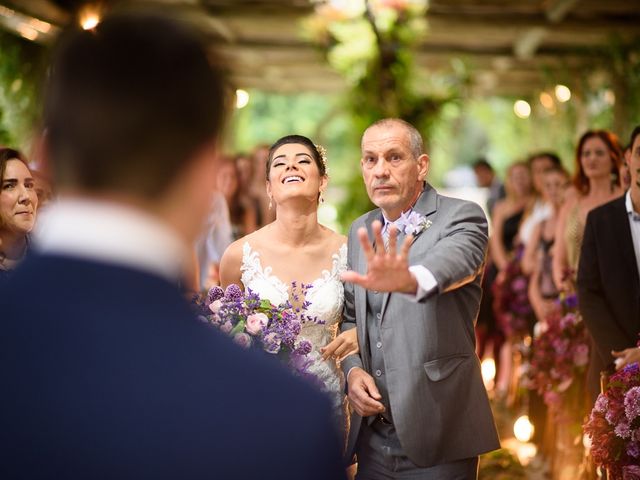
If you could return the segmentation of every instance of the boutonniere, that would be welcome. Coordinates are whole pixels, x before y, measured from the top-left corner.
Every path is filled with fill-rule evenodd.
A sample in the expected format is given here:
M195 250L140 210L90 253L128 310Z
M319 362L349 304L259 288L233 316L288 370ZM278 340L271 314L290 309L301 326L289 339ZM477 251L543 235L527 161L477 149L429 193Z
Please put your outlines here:
M411 210L410 212L402 214L403 233L406 235L412 234L410 235L416 236L423 231L427 229L432 225L432 221L428 219L424 216L415 211Z

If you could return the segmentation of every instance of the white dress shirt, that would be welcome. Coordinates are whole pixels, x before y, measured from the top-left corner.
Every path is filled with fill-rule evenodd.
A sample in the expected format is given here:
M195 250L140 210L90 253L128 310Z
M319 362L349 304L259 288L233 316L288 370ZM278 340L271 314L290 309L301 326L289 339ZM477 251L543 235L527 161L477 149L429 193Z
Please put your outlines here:
M639 276L640 276L640 212L635 211L632 204L630 190L627 190L625 202L632 237L632 241L635 253L636 262Z
M408 268L410 272L414 277L419 285L415 295L403 294L408 296L415 301L419 301L423 299L437 288L437 281L431 271L422 265L413 265ZM389 228L392 224L397 227L398 231L404 231L404 226L400 224L399 219L393 222L389 220L383 215L384 223L382 231L383 235L388 235Z
M189 257L189 248L171 228L159 219L141 210L113 202L83 199L62 199L50 205L39 220L34 237L34 249L42 253L57 254L129 267L159 275L173 282L180 278Z

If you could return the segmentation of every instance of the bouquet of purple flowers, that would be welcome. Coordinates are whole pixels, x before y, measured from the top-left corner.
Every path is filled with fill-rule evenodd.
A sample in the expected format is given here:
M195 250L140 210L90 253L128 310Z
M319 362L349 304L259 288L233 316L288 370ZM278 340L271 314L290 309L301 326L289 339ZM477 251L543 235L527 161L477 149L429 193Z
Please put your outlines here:
M303 323L322 324L320 320L305 313L310 304L304 300L296 308L288 301L280 306L274 306L268 299L262 299L250 290L243 292L239 285L231 284L225 290L217 286L212 288L204 300L195 300L194 302L198 310L198 318L227 334L239 345L246 348L257 347L270 354L277 356L293 369L295 373L321 386L318 379L308 370L313 361L308 357L312 350L312 344L307 340L298 338ZM300 302L309 286L302 285L299 290L294 282L293 287L293 302Z
M528 335L534 320L533 310L530 304L528 296L528 278L523 272L520 266L524 248L521 244L516 248L514 256L508 264L502 278L493 284L494 301L493 308L497 321L507 336L524 337Z
M584 426L584 430L591 440L591 454L596 464L607 469L609 474L609 478L613 480L640 480L640 369L637 363L633 363L612 375L604 392L599 395L588 420Z
M533 342L531 364L529 372L529 386L543 396L545 403L551 406L561 403L570 386L578 380L583 380L585 375L589 357L589 348L588 335L584 324L577 310L577 300L574 294L562 300L563 310L547 318L547 328Z

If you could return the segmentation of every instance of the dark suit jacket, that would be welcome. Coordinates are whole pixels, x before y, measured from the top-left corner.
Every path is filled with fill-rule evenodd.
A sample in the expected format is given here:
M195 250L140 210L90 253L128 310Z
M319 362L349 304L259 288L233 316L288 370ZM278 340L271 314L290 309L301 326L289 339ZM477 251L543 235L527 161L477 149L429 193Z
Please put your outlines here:
M195 319L177 289L164 279L134 269L57 256L37 256L24 262L0 293L1 332L0 337L0 478L155 479L344 479L338 436L328 400L285 371L283 367L262 353L242 350L221 334Z
M589 384L591 393L595 396L599 391L599 373L614 361L610 350L620 350L635 346L640 332L640 284L628 216L625 206L625 197L623 196L593 210L588 214L582 246L577 280L578 288L579 309L593 340L596 349L592 353L589 368Z

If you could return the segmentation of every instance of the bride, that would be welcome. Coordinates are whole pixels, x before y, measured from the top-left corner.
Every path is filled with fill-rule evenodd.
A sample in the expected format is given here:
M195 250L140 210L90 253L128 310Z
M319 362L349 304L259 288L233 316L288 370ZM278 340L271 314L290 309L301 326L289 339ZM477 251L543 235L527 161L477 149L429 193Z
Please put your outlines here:
M342 416L344 393L342 377L336 362L359 350L355 329L336 335L342 312L344 293L340 275L346 268L347 250L345 237L318 223L317 210L328 181L324 149L315 145L306 136L290 135L277 140L270 149L266 168L267 182L266 186L271 208L275 208L276 217L275 221L231 244L222 257L220 265L220 277L223 288L232 283L241 285L277 305L292 299L292 283L310 285L305 295L310 305L308 314L322 320L322 324L303 324L300 336L310 341L313 347L310 357L313 363L309 370L322 380L326 391L332 398L338 416Z

